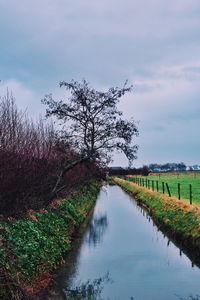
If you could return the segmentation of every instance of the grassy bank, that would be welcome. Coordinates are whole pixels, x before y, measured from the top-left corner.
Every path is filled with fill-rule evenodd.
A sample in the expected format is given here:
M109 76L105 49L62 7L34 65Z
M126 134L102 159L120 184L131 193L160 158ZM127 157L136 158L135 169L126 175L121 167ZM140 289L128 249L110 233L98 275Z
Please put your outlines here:
M161 226L170 232L171 236L172 236L180 240L184 246L190 249L198 255L199 255L200 245L200 210L198 206L188 204L188 201L183 200L181 201L176 199L172 197L168 197L156 192L151 191L143 187L141 187L131 182L118 178L113 178L114 182L119 185L125 190L130 193L133 194L137 201L141 202L147 206L149 210L155 221Z
M70 238L75 229L80 226L90 210L93 206L100 188L100 183L94 182L86 186L80 188L65 199L54 201L48 208L37 211L30 210L21 218L17 220L13 218L4 219L3 216L0 221L0 286L1 284L0 295L0 299L17 299L12 297L12 292L24 295L22 298L35 293L48 284L51 279L50 273L59 264L64 262L64 258L67 252L70 248Z
M177 198L178 198L178 183L180 187L180 193L181 199L190 199L190 187L189 187L191 184L192 192L192 199L194 203L200 206L200 174L198 173L184 174L175 174L161 173L158 175L152 175L147 177L145 176L136 176L139 178L143 179L144 181L149 180L150 182L150 187L152 190L152 181L154 181L154 187L156 191L156 183L160 192L162 192L162 184L163 182L168 184L170 191L171 195ZM165 191L166 195L168 194L165 186ZM129 179L131 179L131 176L129 176ZM132 177L132 181L133 179L135 177Z

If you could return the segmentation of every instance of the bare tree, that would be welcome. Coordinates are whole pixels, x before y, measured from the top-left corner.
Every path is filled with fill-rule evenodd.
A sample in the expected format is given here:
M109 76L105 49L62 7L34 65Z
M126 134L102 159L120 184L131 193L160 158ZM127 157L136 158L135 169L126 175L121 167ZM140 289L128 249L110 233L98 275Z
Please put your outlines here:
M0 150L10 152L28 157L33 157L38 159L47 158L53 154L53 147L55 146L56 138L56 134L52 123L44 123L41 118L36 124L27 116L26 111L22 111L18 109L13 98L12 94L7 93L7 96L4 97L0 97Z
M97 163L106 164L110 162L112 157L111 153L115 150L123 152L128 159L130 164L136 157L138 146L133 141L133 137L138 136L138 129L133 119L129 120L130 121L122 119L122 112L118 110L117 105L120 99L126 92L130 92L133 86L127 87L127 81L122 88L111 88L105 92L97 91L89 86L88 82L84 80L80 83L73 80L69 83L64 81L60 83L60 87L64 87L70 92L70 96L66 100L56 101L52 98L52 95L46 95L42 102L47 106L46 115L47 117L54 116L59 120L61 120L61 127L59 132L63 140L68 140L77 149L81 156L80 160L72 161L66 161L63 169L63 173L77 164L85 160L89 160L97 162Z
M73 149L68 141L61 140L56 132L51 122L45 122L41 119L37 122L33 122L27 115L27 113L18 109L12 94L8 93L5 97L0 97L0 214L9 215L20 213L29 209L37 209L45 207L56 196L62 196L64 192L68 192L71 188L83 183L89 182L93 178L101 177L102 173L98 166L89 161L76 167L68 172L63 172L63 162L70 161L76 161L80 159L80 155ZM90 168L90 176L88 176L88 168Z

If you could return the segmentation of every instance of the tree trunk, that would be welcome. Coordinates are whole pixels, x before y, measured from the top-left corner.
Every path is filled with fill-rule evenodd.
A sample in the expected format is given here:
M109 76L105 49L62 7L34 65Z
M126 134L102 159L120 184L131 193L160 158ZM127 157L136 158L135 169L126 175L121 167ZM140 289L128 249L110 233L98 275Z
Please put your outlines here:
M59 188L59 186L62 180L66 173L72 169L77 165L86 161L90 159L90 157L86 157L73 161L69 164L63 165L63 167L58 177L55 185L52 190L50 195L50 199L53 199L57 194L59 192L67 186L68 185L65 185Z

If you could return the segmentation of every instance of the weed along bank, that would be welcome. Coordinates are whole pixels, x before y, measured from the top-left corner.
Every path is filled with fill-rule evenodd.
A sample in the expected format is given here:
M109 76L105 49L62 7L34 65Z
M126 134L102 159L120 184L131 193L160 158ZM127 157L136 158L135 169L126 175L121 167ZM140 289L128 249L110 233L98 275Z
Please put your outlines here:
M81 187L76 190L67 198L60 200L56 200L51 203L48 208L37 211L30 210L20 218L16 219L11 217L7 218L1 218L0 227L0 295L0 299L37 299L37 294L48 285L51 280L53 270L65 262L66 255L71 247L71 237L73 233L85 219L95 203L101 184L100 182L91 182L91 183ZM16 298L12 298L14 294Z

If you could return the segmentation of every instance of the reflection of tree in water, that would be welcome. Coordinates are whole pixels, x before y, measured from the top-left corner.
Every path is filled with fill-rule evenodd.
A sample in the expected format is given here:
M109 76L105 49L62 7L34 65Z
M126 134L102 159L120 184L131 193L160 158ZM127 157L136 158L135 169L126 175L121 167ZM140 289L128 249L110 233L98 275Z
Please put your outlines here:
M91 245L95 247L98 243L100 243L105 232L108 226L108 225L107 214L103 215L93 218L89 226L88 232L86 238L87 241L89 245Z
M99 278L92 281L89 280L85 283L81 283L77 286L71 289L67 289L63 292L65 292L65 299L68 300L104 300L101 298L101 294L104 287L104 284L111 282L112 284L112 280L109 277L109 273L108 273L103 277Z
M108 283L112 284L113 280L109 277L109 272L107 272L103 277L96 279L92 281L89 280L85 283L81 283L77 286L72 289L68 289L64 290L65 295L64 300L113 300L110 297L102 298L102 291L104 288L105 284L109 284ZM134 300L134 297L131 296L129 299ZM191 298L191 300L199 300L199 297L198 299L194 298L195 299Z
M94 281L88 280L84 283L85 282L77 282L75 286L64 287L60 288L61 287L57 286L57 290L55 290L55 285L53 289L48 288L50 289L47 290L45 295L41 295L43 297L38 299L50 300L48 299L55 300L110 300L110 298L102 298L102 292L104 288L105 285L109 283L112 284L113 282L109 275L108 271L104 276L93 280Z

